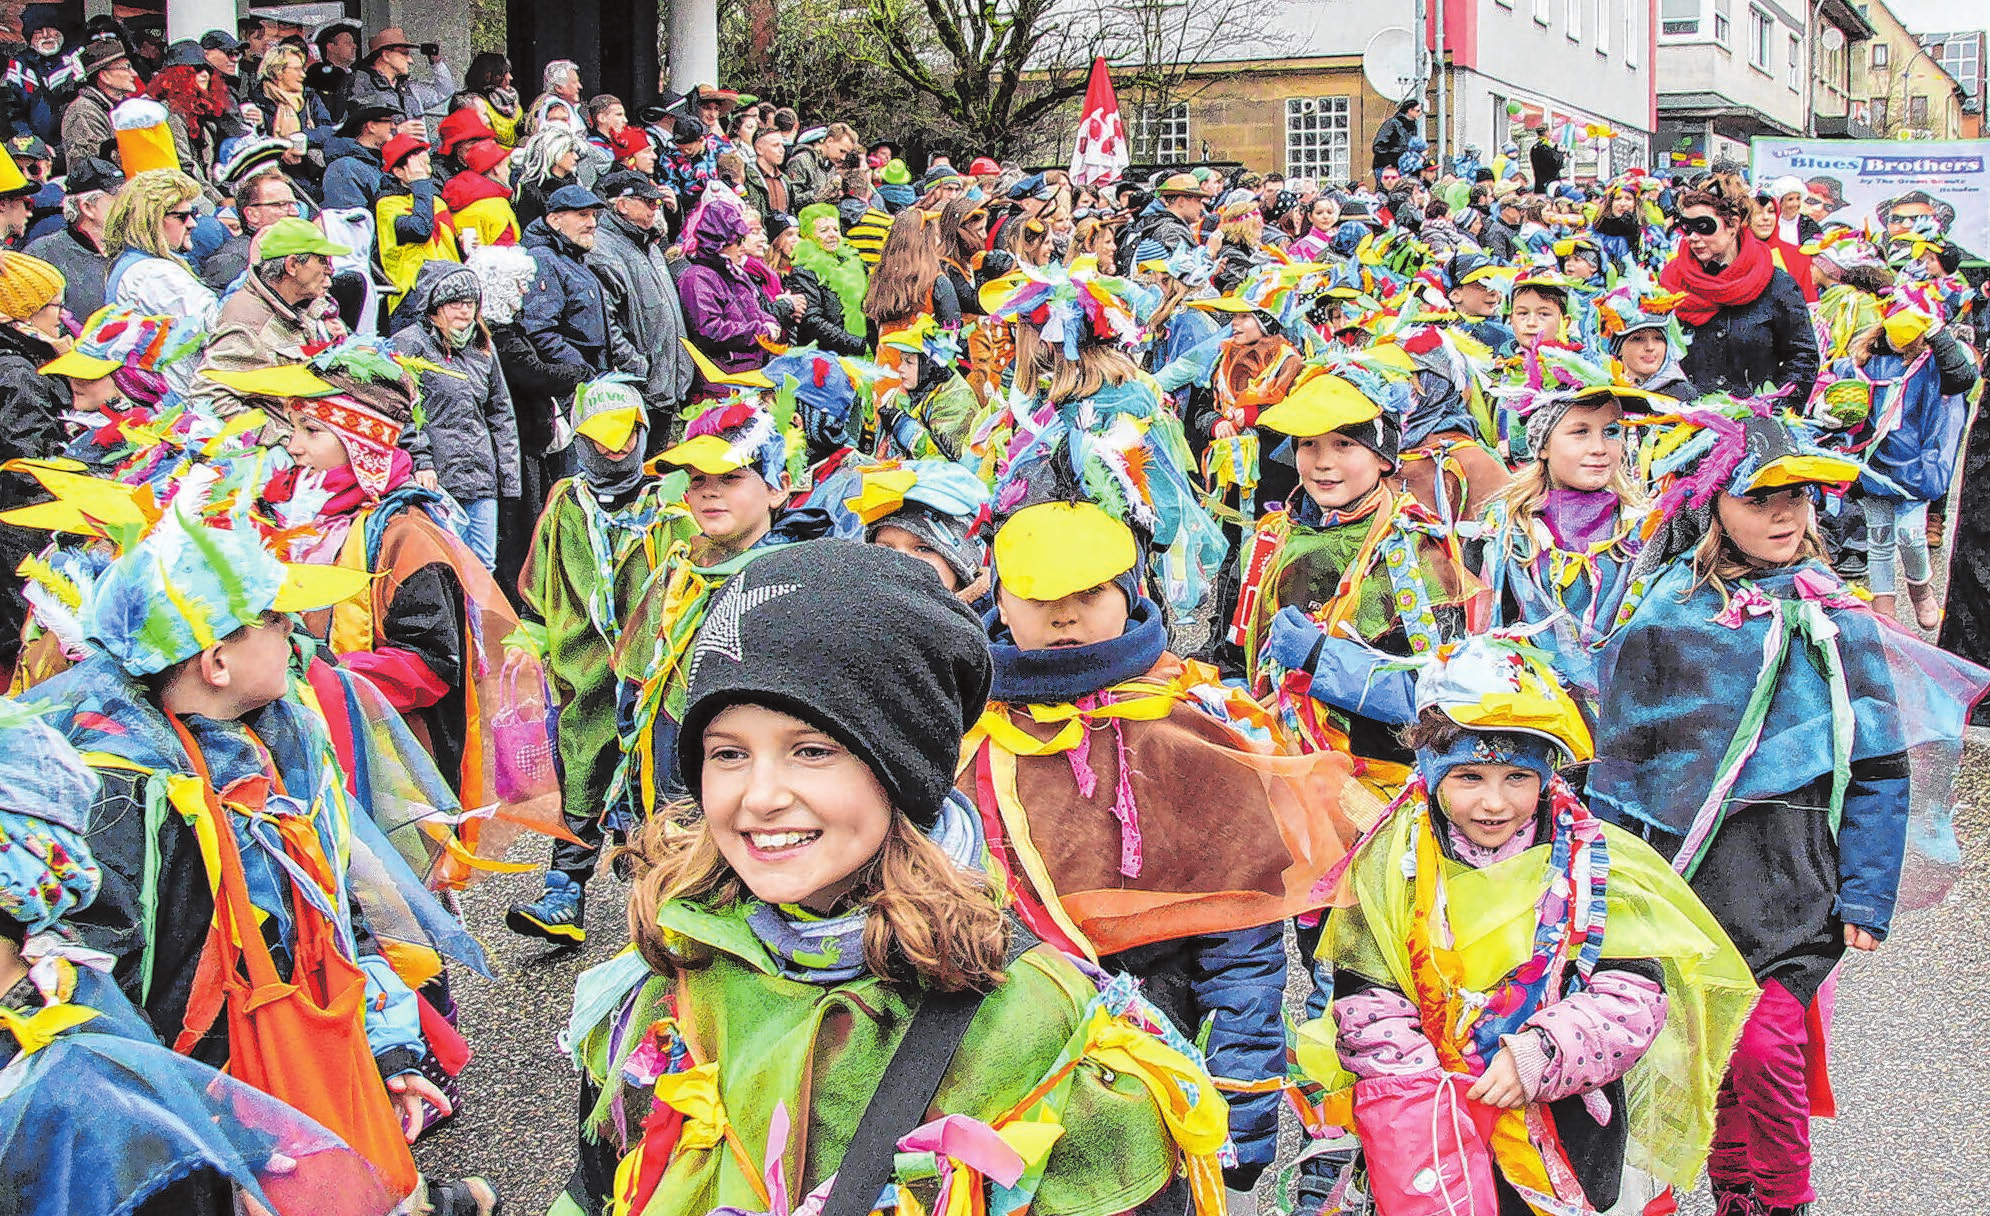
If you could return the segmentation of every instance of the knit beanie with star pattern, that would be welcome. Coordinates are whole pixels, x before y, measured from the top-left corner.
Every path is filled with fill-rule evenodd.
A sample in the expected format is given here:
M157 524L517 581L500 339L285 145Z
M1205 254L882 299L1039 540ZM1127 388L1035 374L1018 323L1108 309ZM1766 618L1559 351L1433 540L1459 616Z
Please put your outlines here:
M943 584L929 564L886 547L826 539L781 546L749 563L716 594L694 645L685 714L677 741L682 776L694 798L701 793L704 730L721 711L735 704L760 705L803 720L834 737L868 765L898 810L922 828L932 828L954 781L962 738L982 714L991 680L990 652L980 621Z

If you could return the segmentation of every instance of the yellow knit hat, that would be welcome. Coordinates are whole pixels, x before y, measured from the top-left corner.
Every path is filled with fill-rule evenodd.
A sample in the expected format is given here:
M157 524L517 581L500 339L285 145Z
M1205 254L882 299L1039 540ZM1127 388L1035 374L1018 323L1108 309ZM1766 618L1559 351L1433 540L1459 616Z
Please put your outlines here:
M23 322L51 303L61 299L66 285L64 277L56 267L38 258L8 250L0 250L0 317Z

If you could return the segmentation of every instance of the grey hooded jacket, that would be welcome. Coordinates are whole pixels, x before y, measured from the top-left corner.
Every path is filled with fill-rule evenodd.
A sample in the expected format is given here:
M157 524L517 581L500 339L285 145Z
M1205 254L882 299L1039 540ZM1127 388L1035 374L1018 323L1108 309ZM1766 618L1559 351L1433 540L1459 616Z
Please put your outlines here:
M440 370L423 370L418 378L425 421L419 433L422 444L407 444L419 468L432 467L442 488L461 501L521 495L520 448L511 396L491 341L481 324L465 348L454 351L428 318L439 289L463 287L459 275L473 291L479 285L475 272L459 263L438 259L423 264L409 293L396 308L388 324L395 350L438 365Z

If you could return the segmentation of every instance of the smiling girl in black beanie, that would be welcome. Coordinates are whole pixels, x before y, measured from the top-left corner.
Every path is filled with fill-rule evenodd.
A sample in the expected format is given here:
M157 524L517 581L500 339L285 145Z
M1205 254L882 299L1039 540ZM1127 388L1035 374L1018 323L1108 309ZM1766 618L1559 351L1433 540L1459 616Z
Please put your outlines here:
M1207 1216L1219 1212L1226 1111L1196 1053L1122 980L1104 983L1009 923L982 875L985 848L972 806L950 789L961 736L982 713L991 667L979 623L922 562L884 548L819 541L786 546L740 571L714 600L695 647L678 753L699 814L653 820L628 851L637 875L629 912L634 948L581 977L566 1040L584 1074L579 1166L554 1212L700 1216L720 1206L778 1212L820 1195L823 1216L866 1216L887 1184L902 1187L900 1212L943 1210L949 1188L1009 1188L1037 1211L1105 1215L1140 1210L1182 1212L1191 1193Z

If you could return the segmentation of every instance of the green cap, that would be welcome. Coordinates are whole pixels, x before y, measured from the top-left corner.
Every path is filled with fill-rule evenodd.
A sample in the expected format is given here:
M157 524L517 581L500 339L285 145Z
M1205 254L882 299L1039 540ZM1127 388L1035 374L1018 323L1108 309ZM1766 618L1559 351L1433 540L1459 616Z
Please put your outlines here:
M278 221L262 232L259 247L258 262L264 262L287 256L318 254L334 257L347 255L351 252L349 248L330 241L319 227L310 221L296 217L289 217Z

